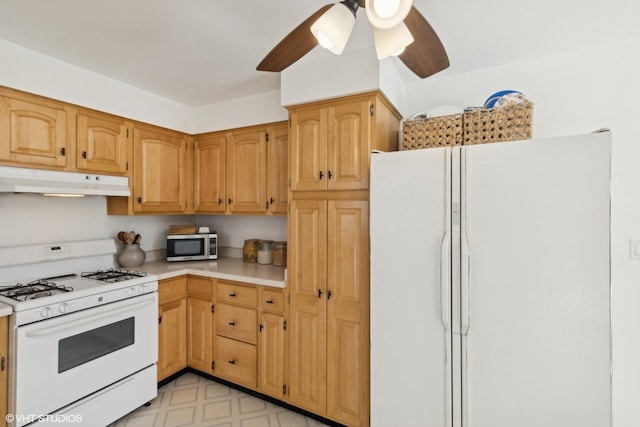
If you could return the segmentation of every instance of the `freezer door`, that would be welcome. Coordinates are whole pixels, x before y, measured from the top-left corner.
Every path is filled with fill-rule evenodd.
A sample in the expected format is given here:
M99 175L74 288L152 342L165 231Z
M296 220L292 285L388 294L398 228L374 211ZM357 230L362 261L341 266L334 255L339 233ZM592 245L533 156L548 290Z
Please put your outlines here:
M610 274L610 133L583 136L463 147L462 212L462 272L461 306L463 381L463 427L611 427Z
M450 380L451 318L450 293L451 243L449 202L450 172L450 148L441 148L372 155L370 197L371 277L371 427L405 426L422 426L447 427L451 425L451 387Z

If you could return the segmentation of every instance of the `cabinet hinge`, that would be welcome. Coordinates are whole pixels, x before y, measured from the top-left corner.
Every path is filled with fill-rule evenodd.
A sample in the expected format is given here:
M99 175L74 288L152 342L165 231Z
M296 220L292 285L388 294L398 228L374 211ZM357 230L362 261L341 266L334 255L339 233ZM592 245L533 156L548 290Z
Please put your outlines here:
M266 133L266 142L269 142L269 133Z
M290 304L290 293L287 297L288 301L288 304Z
M283 395L286 395L287 393L287 388L286 384L283 384Z
M126 129L126 137L129 138L129 129Z
M126 171L130 170L129 169L129 163L127 160L126 165Z
M211 364L211 370L214 370L215 368L215 361L212 361Z
M215 307L212 303L211 308L211 313L215 313Z
M287 330L287 320L284 320L283 323L283 330Z
M373 116L374 114L375 108L374 110L374 105L372 104L371 103L370 108L369 113L370 111L370 116Z

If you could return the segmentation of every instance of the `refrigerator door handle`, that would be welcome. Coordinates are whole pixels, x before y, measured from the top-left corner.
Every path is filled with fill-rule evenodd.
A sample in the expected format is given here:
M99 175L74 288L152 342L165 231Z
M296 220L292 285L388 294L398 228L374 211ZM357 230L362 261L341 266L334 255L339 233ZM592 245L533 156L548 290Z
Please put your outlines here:
M470 256L471 252L466 232L461 235L461 278L460 276L461 284L461 335L467 335L470 325L470 306L469 308L470 300L469 296L470 268Z
M450 281L451 266L450 262L451 256L450 244L451 240L450 233L446 231L441 244L440 276L441 288L440 290L441 294L441 319L445 329L445 331L449 332L451 314L450 289Z

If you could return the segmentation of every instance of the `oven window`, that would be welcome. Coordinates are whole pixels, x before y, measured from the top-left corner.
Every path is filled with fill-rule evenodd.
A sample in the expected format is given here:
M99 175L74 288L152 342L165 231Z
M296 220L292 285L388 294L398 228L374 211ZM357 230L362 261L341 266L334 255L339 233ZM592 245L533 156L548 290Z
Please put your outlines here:
M135 318L132 317L69 337L63 339L59 341L58 359L58 374L123 348L133 344L134 342Z

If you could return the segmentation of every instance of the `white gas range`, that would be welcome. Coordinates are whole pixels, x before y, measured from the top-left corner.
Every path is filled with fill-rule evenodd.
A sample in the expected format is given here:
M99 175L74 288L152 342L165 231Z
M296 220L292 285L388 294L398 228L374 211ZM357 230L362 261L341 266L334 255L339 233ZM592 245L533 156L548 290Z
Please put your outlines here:
M0 301L12 306L14 313L10 319L9 342L9 414L14 417L12 425L20 427L34 422L38 424L69 424L81 420L84 425L107 425L155 397L157 393L156 363L157 359L157 277L140 272L109 267L89 269L87 265L114 259L115 243L109 240L88 242L75 242L14 248L0 248L0 274L15 275L18 271L36 272L51 271L50 275L7 281L0 284ZM68 270L77 267L82 270Z

